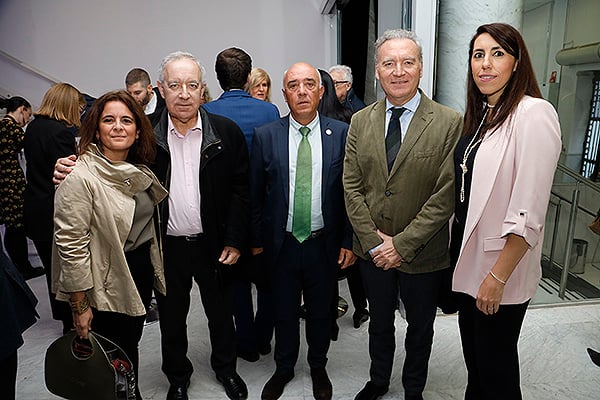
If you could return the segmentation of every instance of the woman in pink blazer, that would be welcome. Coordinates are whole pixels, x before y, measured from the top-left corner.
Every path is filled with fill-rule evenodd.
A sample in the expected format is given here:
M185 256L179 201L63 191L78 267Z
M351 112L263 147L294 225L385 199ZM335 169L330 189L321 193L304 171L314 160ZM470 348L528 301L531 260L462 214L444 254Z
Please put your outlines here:
M545 217L554 174L561 147L560 128L557 115L551 104L542 99L524 41L518 31L508 24L494 23L480 26L470 43L469 54L470 58L466 108L463 133L454 153L456 179L455 216L452 231L451 254L456 266L453 279L453 291L458 292L459 324L468 377L465 399L521 399L517 343L525 313L541 276L541 255Z

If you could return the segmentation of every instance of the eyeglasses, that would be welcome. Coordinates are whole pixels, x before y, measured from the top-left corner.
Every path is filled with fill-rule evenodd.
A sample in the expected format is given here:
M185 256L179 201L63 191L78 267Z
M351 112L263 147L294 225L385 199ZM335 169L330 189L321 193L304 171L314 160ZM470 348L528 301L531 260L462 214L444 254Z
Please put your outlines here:
M341 81L334 81L334 85L337 86L338 86L349 83L349 81L345 80Z

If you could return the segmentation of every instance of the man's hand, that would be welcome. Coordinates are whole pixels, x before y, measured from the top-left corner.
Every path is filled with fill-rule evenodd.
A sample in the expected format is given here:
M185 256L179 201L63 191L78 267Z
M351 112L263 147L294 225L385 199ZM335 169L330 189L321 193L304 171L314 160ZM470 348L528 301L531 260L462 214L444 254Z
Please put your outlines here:
M56 162L53 174L53 183L58 186L66 177L72 170L76 163L77 155L71 155L67 157L59 158Z
M262 253L264 250L264 248L262 247L253 247L249 250L251 250L251 255L254 256L255 256Z
M344 269L354 264L356 260L356 256L351 250L343 248L341 248L338 260L338 264L340 265L341 269Z
M240 251L237 249L233 247L229 246L225 246L220 256L218 261L223 264L228 265L232 265L236 263L240 256Z
M384 233L377 229L377 234L382 238L383 242L377 249L373 251L372 257L373 261L377 267L383 268L385 270L398 267L404 261L400 255L393 246L392 237Z

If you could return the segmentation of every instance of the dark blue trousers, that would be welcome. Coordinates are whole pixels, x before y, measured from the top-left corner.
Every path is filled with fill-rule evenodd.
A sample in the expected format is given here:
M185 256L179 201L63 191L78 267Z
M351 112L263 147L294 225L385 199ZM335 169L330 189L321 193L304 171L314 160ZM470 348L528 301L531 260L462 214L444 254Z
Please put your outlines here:
M371 359L370 380L377 385L385 387L389 386L393 364L395 348L395 319L399 296L404 304L408 325L404 343L406 353L402 375L405 396L417 396L421 395L426 383L429 359L433 340L433 327L437 309L437 300L443 277L442 271L418 274L408 274L395 269L386 270L376 267L371 260L360 260L360 266L370 308L369 337L369 352Z
M283 245L273 270L272 282L275 324L275 360L278 373L292 373L298 357L300 343L299 320L299 312L302 296L307 310L306 323L306 338L308 346L307 360L311 369L325 367L330 343L330 333L332 318L331 306L337 282L337 264L327 259L325 236L305 240L302 244L290 235L286 235Z

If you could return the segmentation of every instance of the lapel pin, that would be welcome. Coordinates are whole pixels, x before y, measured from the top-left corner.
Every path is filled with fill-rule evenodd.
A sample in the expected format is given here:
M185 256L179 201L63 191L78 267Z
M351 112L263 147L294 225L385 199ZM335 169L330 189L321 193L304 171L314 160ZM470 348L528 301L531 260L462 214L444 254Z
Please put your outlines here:
M333 132L329 129L326 129L325 133L327 134L325 135L331 135L332 133Z

